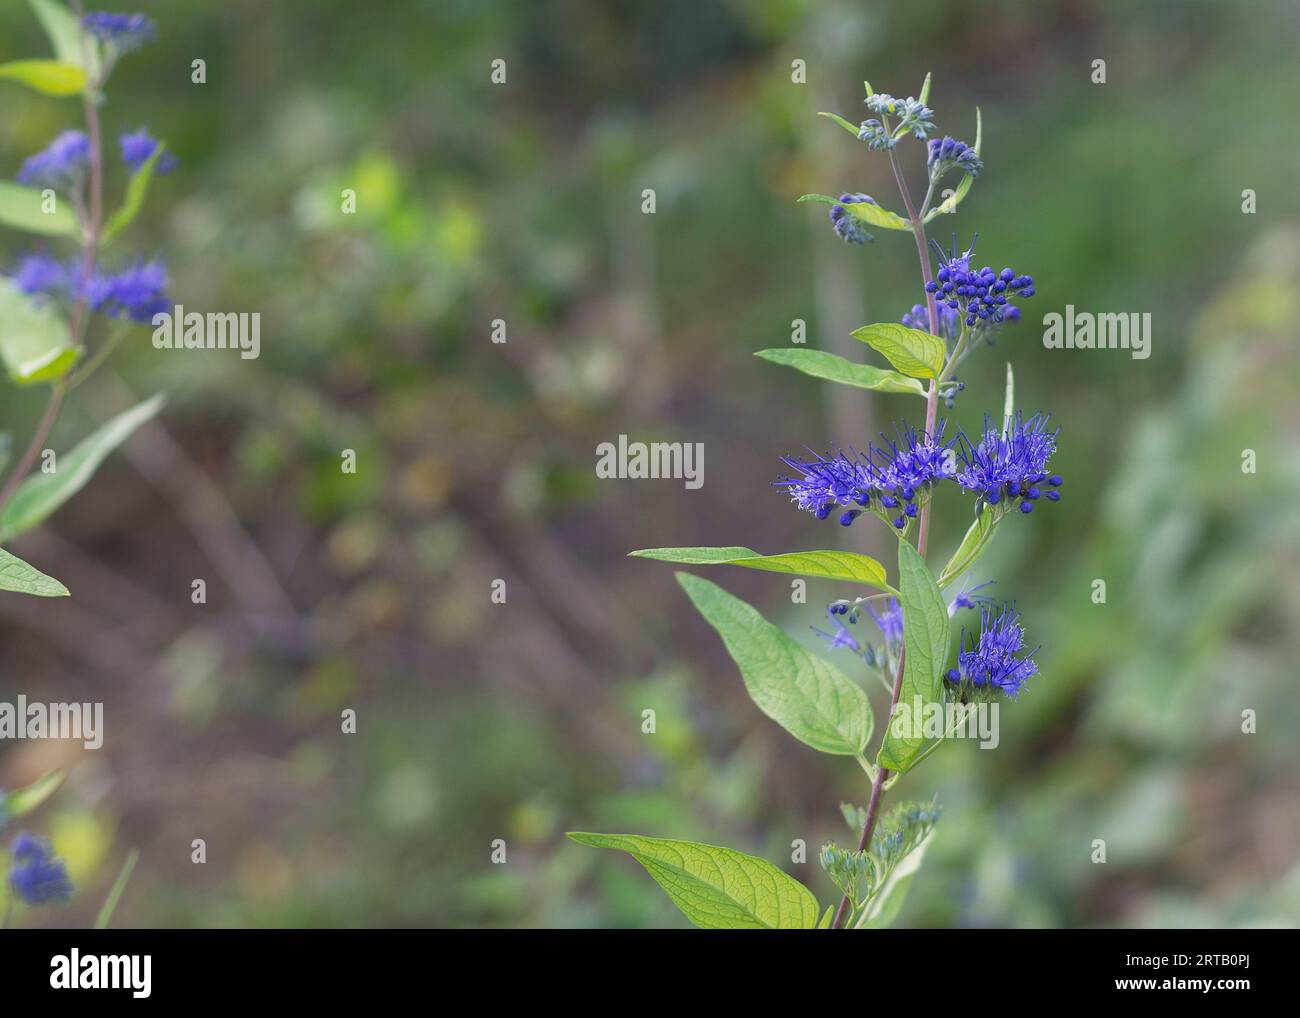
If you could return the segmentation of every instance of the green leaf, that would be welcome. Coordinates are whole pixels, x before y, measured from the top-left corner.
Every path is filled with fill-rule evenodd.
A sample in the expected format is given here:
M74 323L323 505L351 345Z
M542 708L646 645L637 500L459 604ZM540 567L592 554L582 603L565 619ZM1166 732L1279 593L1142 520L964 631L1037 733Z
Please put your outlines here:
M763 570L810 577L840 580L869 585L891 593L895 590L888 585L884 566L876 560L863 554L840 551L808 551L765 556L743 547L680 547L630 551L629 556L690 565L734 565Z
M1005 439L1014 413L1015 400L1014 395L1015 390L1013 369L1011 363L1007 361L1006 368L1006 381L1004 401L1004 421L1002 433Z
M102 66L102 48L98 40L84 32L76 16L64 5L54 0L28 0L28 4L39 21L50 41L58 61L82 68L89 79L98 79Z
M812 349L790 348L773 348L758 351L754 355L774 363L791 367L813 377L877 391L914 394L924 397L927 391L919 381L894 371L857 363L828 352Z
M133 849L128 855L118 876L99 912L94 926L96 930L107 929L121 896L124 892L139 858L139 850Z
M79 231L77 219L68 203L56 197L53 211L47 212L43 209L44 198L41 190L20 185L13 182L0 180L0 224L27 232L50 236L75 237Z
M0 518L0 540L7 540L35 527L84 487L105 457L127 439L138 427L157 413L165 401L161 395L156 395L109 420L69 452L58 458L56 472L30 475L17 489Z
M859 127L854 125L838 115L833 113L825 112L819 112L818 115L831 120L839 125L856 138L859 136Z
M835 905L828 905L820 920L817 925L817 929L829 929L832 921L835 909Z
M52 60L20 60L0 64L0 80L13 80L46 95L58 97L77 95L84 91L87 80L83 67Z
M818 920L819 906L811 891L768 861L732 849L679 840L627 835L571 832L566 836L580 844L626 852L642 865L692 923L705 929L814 929Z
M101 243L106 245L110 243L132 223L143 208L149 192L157 164L165 152L165 145L159 141L151 155L131 177L127 189L123 205L109 218L104 227Z
M58 379L77 361L81 350L71 344L68 325L51 303L38 302L20 290L11 278L0 277L0 353L11 378L20 385L29 385Z
M852 336L866 343L885 356L897 370L912 377L930 379L937 378L943 367L946 357L946 346L943 340L927 332L895 323L886 322L864 326L852 332Z
M819 194L805 194L797 199L797 203L810 202L835 205L839 204L856 219L880 228L907 231L912 229L910 222L894 213L875 204L864 202L842 203L838 198Z
M946 587L974 564L987 548L1002 517L1002 513L985 505L969 528L961 543L942 571L939 582L941 587Z
M0 548L0 591L9 591L43 597L58 597L69 596L69 591L61 582L41 572L22 560Z
M4 826L5 820L22 816L35 810L53 795L64 779L64 771L54 770L43 775L32 784L5 794L0 794L0 827Z
M813 655L766 620L752 606L705 579L679 572L676 577L698 610L717 631L740 670L748 692L761 711L807 745L827 754L860 756L871 735L873 720L870 704L862 688L822 658Z
M897 917L904 902L912 881L921 866L925 852L935 833L932 829L893 870L883 886L873 897L855 926L859 929L877 929L889 927Z
M929 96L931 88L932 76L931 72L927 72L923 85L918 97L919 102L923 104L928 103Z
M905 708L905 717L917 723L915 698L920 696L922 707L941 698L942 669L946 661L949 643L949 619L947 607L933 576L915 548L906 541L899 541L899 571L900 603L903 611L905 659L899 701L900 709ZM918 723L908 724L903 734L895 734L894 722L903 718L891 718L877 760L878 765L897 772L907 771L925 740Z

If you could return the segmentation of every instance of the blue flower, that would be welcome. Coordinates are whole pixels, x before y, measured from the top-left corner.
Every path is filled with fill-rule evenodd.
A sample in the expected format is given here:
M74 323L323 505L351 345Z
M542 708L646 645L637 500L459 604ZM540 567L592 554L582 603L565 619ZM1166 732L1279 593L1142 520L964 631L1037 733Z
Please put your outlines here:
M23 292L30 295L45 295L71 297L73 289L74 270L67 264L43 252L37 252L26 255L22 258L12 276L14 284Z
M165 268L159 260L147 262L142 261L115 274L109 274L96 270L82 288L82 295L93 311L102 312L112 317L126 317L135 322L148 324L156 314L169 310L170 301L166 294L167 276Z
M1031 298L1035 292L1033 277L1018 274L1009 266L996 273L989 265L974 271L971 266L974 244L964 252L958 252L954 235L952 252L945 252L936 242L934 246L939 258L939 266L934 280L926 284L926 290L951 309L961 311L968 326L979 324L999 324L1019 317L1019 311L1010 302L1012 297Z
M29 186L59 188L75 185L80 182L89 163L91 148L88 136L81 131L64 131L55 138L47 148L27 159L17 175L18 182Z
M844 241L861 245L874 240L874 236L865 229L862 221L848 211L844 206L854 204L877 204L869 195L858 193L845 193L840 196L839 203L831 206L829 216L835 231Z
M142 128L133 133L124 134L118 139L123 161L130 169L132 173L138 172L158 148L159 142L148 134L146 129ZM160 174L170 173L178 164L178 159L170 153L165 153L155 166L155 173Z
M781 462L802 474L802 478L780 477L773 484L787 489L793 502L802 510L812 512L819 519L825 519L836 505L865 507L872 491L879 488L879 479L870 463L856 454L851 458L841 450L834 455L804 460L793 457L783 457Z
M948 341L956 340L960 332L960 316L958 312L950 308L944 302L939 302L937 306L939 329L938 335ZM918 304L902 316L901 323L908 327L927 332L930 331L928 310L926 305Z
M856 654L862 653L862 648L854 636L840 620L838 616L839 612L828 610L828 617L836 628L836 633L829 633L812 626L814 632L819 636L828 641L832 649L847 649Z
M902 645L903 635L903 611L897 599L892 597L884 599L882 603L882 609L878 612L872 604L868 603L867 608L868 613L881 631L888 646L893 647L898 647Z
M1048 464L1055 450L1059 429L1049 430L1049 417L1038 413L1024 420L1018 412L1007 424L1005 436L986 414L983 435L978 445L973 445L963 437L959 452L963 468L956 473L957 483L966 490L978 492L986 503L997 505L1005 496L1010 506L1019 501L1021 512L1028 514L1041 496L1053 502L1060 500L1059 486L1064 482L1060 474L1048 474Z
M953 457L949 450L953 443L942 441L946 422L939 421L932 436L904 424L899 432L897 442L888 439L882 434L883 446L871 446L869 452L871 461L880 479L879 484L905 502L912 502L920 490L951 476ZM886 508L896 507L886 502Z
M892 520L894 526L901 530L918 514L918 499L923 500L931 485L950 476L951 443L941 440L946 422L939 422L932 437L903 424L896 442L881 435L884 445L870 447L866 457L856 452L851 456L841 451L833 455L805 460L785 456L781 462L802 474L802 478L780 477L773 483L789 491L792 501L800 508L825 520L835 506L847 507L837 518L842 525L849 526L864 510L871 509Z
M980 606L989 606L992 602L991 595L977 593L986 587L993 585L996 581L987 581L972 587L967 586L967 581L963 581L962 588L948 607L948 615L953 618L960 609L970 609Z
M957 168L975 178L983 168L982 161L972 148L961 141L946 136L941 140L936 138L929 142L927 164L931 180L936 180L951 169Z
M969 641L963 628L956 668L948 670L946 680L956 686L964 682L977 689L1001 692L1015 699L1024 683L1038 671L1033 655L1038 649L1020 655L1024 647L1024 634L1019 613L1005 605L995 611L991 605L982 607L980 631L977 639L972 633Z
M129 14L118 14L106 12L92 12L82 18L82 25L91 35L120 52L129 52L155 40L158 34L156 23L143 13Z
M9 882L17 898L31 906L69 900L73 889L63 861L55 856L48 842L28 832L22 832L14 840L11 847L12 861Z

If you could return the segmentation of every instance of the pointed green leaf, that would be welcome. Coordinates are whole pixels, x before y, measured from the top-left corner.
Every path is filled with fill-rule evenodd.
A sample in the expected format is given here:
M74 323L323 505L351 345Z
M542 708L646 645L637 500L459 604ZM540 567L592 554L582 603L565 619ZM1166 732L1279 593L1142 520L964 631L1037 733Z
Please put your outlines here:
M860 929L877 929L889 927L899 914L913 879L921 867L925 851L934 836L933 830L894 867L883 887L874 895L854 927Z
M156 395L111 419L67 453L57 459L57 470L52 473L32 474L20 485L0 517L0 540L7 540L38 525L84 487L105 457L125 441L138 427L157 413L164 401L162 395Z
M98 930L107 929L119 901L130 879L139 858L139 851L133 848L128 855L119 874L103 904L97 917L94 928Z
M761 711L807 745L827 754L857 756L863 752L871 735L873 720L870 704L862 688L825 660L812 654L766 620L752 606L705 579L679 572L676 577L699 611L722 638L729 653L740 669L747 691Z
M828 905L820 920L817 925L817 929L829 929L832 921L835 909L835 905Z
M151 155L131 177L123 204L106 223L103 232L102 243L108 245L132 223L143 208L149 192L156 167L165 152L165 145L160 141Z
M72 237L78 234L79 229L76 217L68 203L56 196L54 200L53 211L47 213L44 209L45 199L41 190L24 186L8 181L0 181L0 225L35 234Z
M902 683L898 702L900 713L890 719L877 761L878 765L896 772L908 769L925 740L920 730L916 697L920 698L922 708L941 699L942 671L947 657L949 642L949 618L946 604L932 574L915 548L906 541L899 541L899 574L900 602L903 612L905 652Z
M102 48L98 40L84 32L75 14L64 5L56 0L28 0L28 4L41 24L59 61L83 68L89 79L98 79L102 66Z
M800 203L810 202L834 205L839 204L856 219L879 228L908 231L912 229L909 221L878 205L866 202L852 202L842 203L838 198L819 194L804 194L796 200Z
M22 560L0 548L0 591L8 591L44 597L58 597L69 596L69 591L61 582L41 572Z
M1015 400L1014 395L1014 376L1011 362L1006 363L1006 381L1004 401L1004 420L1002 432L1003 438L1007 436L1014 413Z
M813 929L818 922L819 904L808 889L767 860L724 847L678 840L629 835L570 832L567 837L580 844L626 852L642 865L692 923L705 929Z
M864 554L840 551L809 551L763 556L745 547L688 547L648 549L629 552L630 556L690 565L732 565L803 576L847 581L872 586L892 593L894 588L888 586L884 565Z
M794 368L810 376L876 391L913 394L925 397L926 389L918 380L894 371L857 363L826 351L798 348L774 348L757 351L755 355L771 362Z
M935 379L942 370L946 357L946 346L943 340L927 332L905 326L900 323L885 322L868 325L853 331L851 335L872 347L885 356L896 369L906 375L917 378Z
M942 571L939 582L941 587L946 587L966 571L986 550L1002 517L1001 511L985 505L969 528L961 543Z
M818 115L834 121L857 139L859 132L859 127L854 125L838 115L833 113L825 112L819 112Z
M46 773L30 785L20 789L16 789L6 794L0 793L0 827L4 827L5 818L15 818L34 811L54 794L64 779L64 771L54 770Z
M919 102L923 104L928 103L932 80L932 76L931 72L927 72L923 85L918 97Z
M13 80L43 94L56 97L77 95L83 92L87 81L85 72L82 67L53 60L20 60L0 64L0 80Z
M37 300L21 291L12 279L0 277L0 355L12 380L21 386L54 380L62 376L78 359L81 350L71 344L69 327L52 303Z

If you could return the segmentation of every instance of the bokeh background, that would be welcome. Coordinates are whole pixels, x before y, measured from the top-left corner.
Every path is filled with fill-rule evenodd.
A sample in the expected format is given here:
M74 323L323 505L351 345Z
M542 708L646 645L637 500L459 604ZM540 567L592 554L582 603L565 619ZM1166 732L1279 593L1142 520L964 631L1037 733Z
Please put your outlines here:
M175 296L189 308L262 312L262 358L154 351L142 329L64 415L51 444L64 449L98 420L157 390L171 401L69 506L12 548L74 590L67 602L0 597L0 696L105 702L108 742L96 753L66 743L0 744L0 786L67 767L65 786L24 824L53 838L79 888L68 907L18 912L17 925L89 925L127 850L142 857L115 921L124 926L680 926L686 923L634 863L566 842L565 829L641 832L732 845L774 859L831 901L815 848L850 838L837 804L866 798L859 769L796 744L749 703L733 664L661 564L624 557L634 547L743 544L769 553L835 545L885 553L893 537L802 516L770 487L783 454L864 440L917 408L906 397L837 390L752 357L807 321L810 345L862 357L849 329L902 315L921 295L909 236L846 248L801 192L866 191L897 207L886 163L815 112L862 120L862 82L912 95L930 70L939 131L972 140L975 105L983 108L985 172L957 214L930 232L979 233L982 256L1037 278L1025 321L965 369L966 390L949 416L968 430L1000 402L1005 358L1015 361L1020 407L1050 411L1062 428L1057 464L1068 483L1059 506L1007 524L977 570L1022 607L1043 673L1003 717L1001 748L945 747L892 795L941 801L945 813L900 922L920 926L1204 926L1296 923L1300 916L1300 751L1297 740L1300 255L1298 10L1291 2L843 2L714 0L273 4L234 0L138 5L160 21L161 42L122 62L105 113L109 135L147 124L183 160L156 188L135 240L168 260ZM619 436L705 443L705 485L595 479L594 446ZM1153 355L1043 349L1039 316L1064 309L1153 313ZM80 116L77 105L5 87L0 149L3 176ZM791 605L788 579L736 569L708 574L806 640L840 586L812 580L808 605ZM46 54L47 44L23 4L0 8L0 59ZM41 394L4 387L0 427L24 443L40 411ZM968 522L964 501L938 502L933 555L946 557ZM8 267L30 240L5 232L0 255ZM190 604L192 578L207 578L208 604ZM340 473L341 449L358 450L358 473ZM356 735L339 733L343 708L359 712ZM357 191L357 215L340 215L339 193ZM793 839L809 844L809 863L789 864ZM208 84L189 84L196 57L208 61ZM658 711L657 734L640 733L644 708ZM1090 862L1093 838L1107 840L1107 864ZM507 580L507 604L490 603L493 579ZM1092 579L1107 580L1107 604L1091 603ZM1242 710L1257 711L1258 733L1241 734ZM507 60L507 84L489 82L495 58ZM924 150L903 143L916 182ZM655 215L640 213L642 189L657 191ZM492 320L506 320L508 342L490 342Z

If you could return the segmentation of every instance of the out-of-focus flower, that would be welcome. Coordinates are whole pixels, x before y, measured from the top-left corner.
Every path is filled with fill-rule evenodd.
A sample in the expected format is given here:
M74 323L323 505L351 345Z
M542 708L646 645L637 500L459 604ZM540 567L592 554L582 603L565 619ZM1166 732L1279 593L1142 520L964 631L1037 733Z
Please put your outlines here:
M9 878L10 885L17 898L29 905L39 905L69 900L73 890L64 862L55 855L48 841L28 832L21 832L11 844L12 863Z

